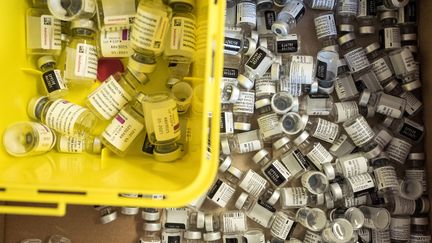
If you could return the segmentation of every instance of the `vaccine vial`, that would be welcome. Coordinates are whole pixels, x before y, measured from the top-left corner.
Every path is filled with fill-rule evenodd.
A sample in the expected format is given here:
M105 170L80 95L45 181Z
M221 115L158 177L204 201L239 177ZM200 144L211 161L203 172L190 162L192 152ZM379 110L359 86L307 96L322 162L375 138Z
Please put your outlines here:
M273 140L281 136L282 131L279 125L279 119L277 114L272 111L270 100L267 98L263 98L265 99L260 99L255 102L255 108L258 114L257 121L259 129L263 142L268 142Z
M247 225L247 218L246 214L242 211L234 210L230 211L229 211L221 213L220 218L221 229L224 234L232 234L239 233L241 234L246 232L248 228Z
M311 193L317 195L322 194L327 191L329 184L328 177L327 179L326 175L321 172L315 171L307 171L302 175L301 180L302 185Z
M346 121L342 124L344 128L348 135L352 140L357 147L361 147L365 145L371 141L374 138L375 134L365 118L361 115L357 115L357 116L351 118Z
M293 29L305 13L306 9L302 1L294 0L286 3L282 10L278 14L276 20L272 25L271 29L276 35L283 36L287 36Z
M187 243L197 243L202 241L202 233L199 231L193 231L189 230L184 232L184 238Z
M71 135L82 136L91 132L97 123L95 116L87 109L63 99L58 99L50 100L45 95L40 97L34 97L29 101L27 111L30 118L40 121L52 129L62 134Z
M257 22L257 17L256 15L257 11L257 7L256 0L241 0L237 1L237 17L236 26L242 28L242 29L251 30L255 29Z
M392 242L410 242L410 233L411 221L410 217L406 216L392 216L390 226L390 238Z
M401 29L401 43L402 47L405 47L409 49L413 54L413 55L417 61L418 59L418 43L417 31L415 27L415 25L409 24L400 27Z
M308 7L312 9L323 10L332 10L334 9L336 4L337 4L337 1L333 0L323 0L325 1L319 0L306 0L305 3Z
M410 215L414 214L417 206L416 203L418 203L414 200L411 200L403 198L398 196L393 196L395 197L384 197L384 200L385 206L392 215ZM421 203L422 205L421 199L418 200L420 206Z
M3 145L7 153L13 156L18 157L32 156L45 153L51 150L54 146L56 142L56 134L47 126L40 123L34 122L20 122L9 125L4 132L3 137Z
M100 154L103 146L99 137L85 136L87 137L80 137L60 134L57 139L56 144L56 151L63 153L87 153Z
M294 231L296 226L296 222L294 221L294 217L282 211L278 211L275 215L272 225L270 229L270 234L275 238L279 240L283 241L291 239L291 237Z
M222 237L222 242L225 243L235 242L239 243L237 242L242 242L244 238L243 238L242 234L238 233L230 233L228 234L223 234Z
M329 212L329 219L332 221L339 218L346 219L351 225L353 229L357 231L363 227L364 221L365 220L364 215L362 211L356 207L350 207L346 209L342 208L336 208Z
M282 187L287 183L291 176L291 174L283 163L278 159L273 159L269 152L265 149L260 149L252 158L252 160L263 168L261 170L263 174L271 184L275 187Z
M385 152L378 157L372 160L371 163L374 169L373 171L377 186L377 190L382 194L395 195L399 195L400 187L397 178L395 167L391 165L391 163Z
M295 34L289 34L285 36L280 36L276 35L276 36L272 33L268 36L266 36L260 37L259 41L259 45L265 47L272 52L283 57L287 57L287 58L294 54L299 53L301 49L301 38L299 35Z
M395 119L387 117L383 122L383 125L388 128L392 130L394 132L395 136L399 136L401 138L406 139L411 142L416 144L422 141L424 134L425 130L424 126L408 118L404 117L401 119Z
M304 124L302 121L302 117L296 112L289 112L282 116L280 120L280 128L281 126L283 132L288 135L293 135L298 134L303 128L304 130Z
M296 222L300 223L302 225L307 229L314 232L318 232L323 230L326 226L327 222L327 218L325 212L319 208L315 208L303 207L299 209L298 209L296 213Z
M321 235L324 242L332 242L339 243L348 242L353 236L354 231L352 226L350 222L348 220L341 218L336 218L322 231Z
M151 222L145 222L143 226L144 233L142 237L140 238L139 242L142 243L150 243L148 242L156 243L160 243L161 241L161 223Z
M234 134L234 120L233 115L232 108L233 107L228 104L222 104L221 111L220 130L220 135L223 136L230 136Z
M406 47L393 51L389 53L389 57L395 72L396 77L402 79L402 86L405 90L410 91L420 88L421 86L420 80L418 78L418 66L414 58L412 52L407 48Z
M405 179L412 180L417 180L421 182L423 187L423 192L424 194L427 190L427 186L425 168L425 154L423 153L410 153L407 158L407 160L405 164L406 166L405 175Z
M100 209L100 223L103 224L107 224L111 222L112 222L117 219L118 215L117 216L117 211L113 208L109 206L105 206Z
M350 74L348 73L340 74L339 76L340 70L338 67L338 76L335 81L335 85L334 86L335 92L340 101L346 101L354 99L358 97L359 93L355 84L354 80Z
M305 115L302 118L303 123L305 123L305 130L310 133L311 136L325 142L331 143L331 144L335 142L335 140L339 137L340 133L340 129L338 124L329 121L318 117L312 117Z
M37 65L43 73L42 76L42 80L44 85L44 89L48 97L52 99L59 98L64 96L68 93L68 89L65 82L62 77L61 72L56 66L56 62L53 56L42 56L37 60Z
M246 153L259 150L263 148L263 142L259 134L259 130L252 130L252 131L240 133L235 134L233 137L221 138L221 149L223 154L227 155L233 153Z
M395 163L396 164L404 164L411 150L412 146L412 144L404 139L399 138L397 137L393 137L390 141L388 145L387 144L386 152L391 162Z
M283 115L290 111L294 106L298 106L298 99L294 98L289 92L284 91L280 91L276 93L271 97L271 106L274 112L280 115Z
M358 45L355 40L356 38L354 33L349 33L339 37L338 41L340 46L341 52L347 63L350 70L352 74L365 70L370 67L370 63L366 55L364 48ZM353 0L348 0L351 1ZM356 2L358 1L353 1Z
M277 158L286 153L290 151L294 148L294 146L290 139L286 136L284 136L280 138L272 143L272 147L273 149L272 154L273 158Z
M143 208L142 211L142 219L145 221L150 222L154 222L159 221L160 217L160 210L155 208Z
M322 164L331 162L334 158L322 144L318 142L313 142L311 141L309 133L305 131L303 131L298 137L293 140L293 142L297 147L299 151L307 157L318 170L322 170ZM318 178L320 178L319 175Z
M249 37L244 37L245 32L241 30L243 29L235 28L226 28L225 30L224 45L224 54L233 56L241 54L241 55L250 56L254 53L257 47L257 44L255 40Z
M346 134L342 133L341 134L339 137L332 145L329 149L329 151L332 155L336 157L340 157L344 155L350 154L356 147L352 141Z
M360 114L361 115L367 118L370 118L374 116L376 112L375 111L375 107L371 105L363 106L358 106L357 102L355 101L343 101L345 102L340 102L334 103L333 108L330 114L330 120L331 120L336 123L341 123L346 121Z
M207 194L207 198L212 202L218 206L223 208L226 207L226 206L233 196L235 192L236 185L235 185L228 181L224 180L222 180L218 178L210 189Z
M380 43L384 50L389 51L397 49L401 47L401 41L400 30L398 26L397 25L397 12L395 11L385 11L380 13L380 20L382 28L379 32L379 37Z
M379 43L375 42L365 47L367 57L371 63L371 66L373 71L380 82L382 84L386 84L391 81L394 77L394 71L390 60L388 56L385 52L381 50L381 46Z
M225 109L226 108L230 107L231 109L231 106L226 106L228 104L232 104L237 102L240 97L240 91L236 84L226 83L224 82L222 83L223 87L221 91L221 98L222 106L225 105Z
M125 73L116 73L112 75L106 80L96 89L88 95L86 102L87 107L100 119L105 120L110 120L134 98L138 93L137 88L148 81L147 75L136 70L132 69L131 58L129 61L130 64Z
M354 32L355 31L354 24L356 15L357 17L359 1L357 0L340 0L342 1L338 1L337 12L336 10L337 16L337 21L338 29L341 34L345 34Z
M213 243L221 243L221 239L222 237L221 232L217 231L218 232L207 232L202 234L204 242Z
M244 172L241 178L238 182L239 187L252 196L256 198L260 198L263 193L268 190L270 186L268 181L256 172L251 169L249 169L245 174ZM232 165L230 168L234 168ZM230 170L229 168L228 171Z
M360 195L366 194L374 190L376 183L374 178L368 173L363 173L358 175L357 175L346 178L342 183L334 183L330 184L330 191L332 196L334 200L342 200L344 196L353 197L357 197Z
M323 42L329 40L336 40L337 36L337 32L334 15L331 13L326 12L321 14L314 18L314 20L316 35L318 41Z
M172 17L170 21L170 29L167 40L166 46L164 51L164 55L170 63L189 63L193 62L195 58L196 48L196 19L193 13L195 6L195 0L178 0L176 1L170 1L169 5L172 9L173 13Z
M265 236L263 230L256 228L252 228L254 229L250 229L243 234L244 240L251 243L256 243L265 242Z
M127 26L118 26L104 27L99 31L99 35L97 37L97 48L98 54L100 58L124 58L129 57L133 54L133 50L131 46L130 38L131 30L131 26L125 25ZM129 21L129 18L126 19Z
M136 12L136 1L132 0L125 0L127 1L119 0L110 1L100 0L96 0L97 5L96 12L96 16L98 24L99 30L104 31L113 31L121 29L129 29L134 20Z
M71 40L66 48L63 52L60 58L59 66L61 67L65 66L64 77L68 84L72 86L91 86L97 78L98 58L95 36L96 30L95 24L92 20L86 19L78 19L71 22L71 27L70 27L72 34Z
M90 19L95 15L96 11L96 0L74 0L65 2L60 0L48 0L47 2L49 10L55 18L66 21L71 21L79 19Z
M240 85L244 88L248 90L252 89L257 78L262 77L267 71L273 63L274 55L270 51L263 47L258 47L253 54L247 61L245 65L245 70L243 74L238 75L238 81Z
M402 179L404 180L399 180L400 186L400 197L401 197L412 200L416 200L420 198L422 196L423 192L423 186L421 181L417 179Z
M411 218L410 237L410 241L408 242L419 243L424 243L429 242L431 241L431 237L428 226L429 224L429 220L427 217L423 217L419 216L421 217L413 217Z
M378 92L380 93L377 93L377 98L375 104L371 103L376 107L376 112L385 116L394 118L398 119L402 118L405 111L406 104L406 100L402 98L386 94L382 92Z
M113 152L120 156L124 156L132 143L144 129L144 117L142 107L142 103L144 98L144 94L139 93L131 103L126 106L113 118L111 122L106 128L102 134L102 143Z
M360 206L359 208L363 213L365 217L364 227L369 228L374 230L383 231L389 229L391 218L390 214L388 210L384 208L379 208L368 206Z
M270 228L274 220L276 209L264 202L260 200L257 201L256 199L246 193L243 192L238 198L235 203L235 207L240 210L244 210L249 218L260 225L265 228Z
M320 206L324 204L324 194L313 194L308 191L305 187L285 187L280 189L280 204L283 209L292 209L299 208L307 206L312 207L316 207Z
M377 14L376 0L360 0L359 5L357 17L358 29L358 33L361 35L366 35L375 34L375 17Z
M329 163L323 164L323 170L327 177L331 180L335 179L336 176L341 176L347 178L358 175L368 172L368 160L365 156L365 154L361 152L356 152L358 153L348 154L344 155L337 158L334 164Z
M331 51L322 50L317 53L316 74L316 78L318 79L318 83L319 87L318 88L321 93L329 94L333 93L334 89L334 83L336 79L337 73L337 67L338 69L337 63L339 59L339 55L337 52Z
M234 124L234 129L238 131L250 131L251 127L252 115L253 117L254 112L255 92L251 91L247 91L241 90L237 102L235 102L233 106Z
M159 0L154 0L150 1L140 1L138 5L137 12L132 28L131 38L132 48L137 52L152 56L158 56L162 54L164 48L165 36L169 27L169 20L171 16L171 9Z
M308 94L310 95L301 96L300 98L300 102L297 104L300 104L299 110L305 114L311 116L328 116L330 113L333 107L333 98L327 94ZM292 109L292 111L297 111L294 109Z
M272 76L270 72L265 73L262 77L257 79L255 83L255 95L257 100L260 99L264 98L271 99L276 92L277 86L277 80L279 79L272 78Z
M421 101L412 93L409 91L405 91L402 87L397 81L393 79L389 82L383 87L385 92L391 95L405 99L406 103L405 109L405 113L411 116L417 115L419 111L423 109L423 105Z

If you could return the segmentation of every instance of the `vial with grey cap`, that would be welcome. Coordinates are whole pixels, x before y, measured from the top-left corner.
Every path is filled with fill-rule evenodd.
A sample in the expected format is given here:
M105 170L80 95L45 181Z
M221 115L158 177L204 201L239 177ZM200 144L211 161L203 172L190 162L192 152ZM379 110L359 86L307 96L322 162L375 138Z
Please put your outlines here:
M280 204L283 209L292 209L299 208L307 206L312 207L316 207L324 205L324 194L313 194L308 191L305 187L285 187L280 189Z
M221 138L221 150L223 154L227 155L232 153L236 154L237 153L246 153L259 150L263 148L263 142L259 133L259 130L253 130L248 132L238 133L231 137Z
M293 0L288 2L278 14L276 20L272 25L272 30L276 35L283 36L287 36L293 29L300 20L305 13L306 9L302 1Z
M256 199L248 194L243 192L238 198L235 203L235 207L240 210L244 210L247 216L252 220L259 224L265 228L270 228L274 220L276 209L264 202Z
M237 101L234 103L233 107L234 129L238 131L250 131L251 127L252 117L254 114L254 110L255 92L251 91L240 90L239 93ZM234 89L233 88L234 96L236 91L235 89Z
M329 185L331 195L333 200L337 201L342 200L344 196L351 197L357 197L368 193L374 190L376 183L374 178L368 173L361 173L363 174L355 175L347 178L339 183L335 182Z
M365 217L364 227L369 228L375 230L383 231L388 229L390 225L391 216L388 210L384 208L379 208L368 206L360 206L359 208L363 213Z
M365 47L366 53L366 55L371 64L372 69L381 84L386 84L391 81L394 77L394 70L390 60L387 54L381 48L380 50L381 46L378 42L375 42Z
M354 32L355 28L354 27L355 18L357 14L358 10L358 4L359 4L358 0L339 0L338 3L336 10L337 18L337 23L339 32L343 34L350 33Z
M325 227L327 223L327 219L326 215L324 211L318 208L315 208L303 207L299 209L298 209L296 213L296 222L300 223L301 224L307 229L316 232L322 231Z
M234 29L227 28L225 29L224 46L224 54L231 55L239 55L239 54L247 56L251 56L255 51L257 47L257 44L255 40L249 37L244 37L244 32L238 29L232 28Z
M356 207L351 207L349 208L336 208L330 211L329 214L329 219L332 221L336 219L341 218L348 220L354 230L358 230L363 227L364 221L365 220L364 215L362 211Z
M159 223L151 222L153 223L147 222L145 224L144 222L143 229L144 233L143 234L140 238L139 242L142 243L160 243L161 241L161 223L157 222Z
M237 5L237 17L236 26L246 30L251 30L255 29L257 20L256 14L257 12L257 5L256 0L238 0Z

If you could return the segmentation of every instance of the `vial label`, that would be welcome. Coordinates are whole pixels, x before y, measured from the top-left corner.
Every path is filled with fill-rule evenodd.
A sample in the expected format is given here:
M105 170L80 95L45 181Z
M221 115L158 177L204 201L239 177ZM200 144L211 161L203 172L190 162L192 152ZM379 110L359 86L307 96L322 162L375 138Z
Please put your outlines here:
M221 115L220 134L233 134L234 132L234 128L233 113L231 112L222 112Z
M229 37L225 37L224 40L224 53L230 55L236 55L240 52L242 45L242 41L239 39Z
M61 21L57 19L50 15L41 15L40 20L40 31L41 41L40 39L41 47L42 49L51 50L61 50L62 43L61 42Z
M366 194L367 195L362 195L355 197L344 197L344 207L348 208L351 207L356 207L361 205L365 205L366 204L368 199L368 195Z
M258 69L259 66L267 56L267 54L264 50L260 49L257 49L255 52L249 59L245 65L249 67L254 70ZM266 69L265 71L267 71Z
M399 184L397 180L397 176L394 167L390 166L385 166L378 168L374 169L374 174L377 181L377 186L379 191L390 188L398 188Z
M338 4L338 15L342 15L355 16L357 15L358 7L358 0L340 0Z
M325 163L330 163L333 159L333 157L321 143L316 143L313 148L307 155L307 156L316 167L320 170L322 170L322 164Z
M390 235L390 231L388 230L380 231L376 230L372 230L372 242L389 243L391 243ZM371 219L367 219L368 221Z
M255 93L257 97L260 97L265 96L270 94L271 95L276 93L276 82L275 80L271 80L271 74L267 72L266 74L265 74L260 78L256 80L255 85Z
M133 141L140 133L144 129L144 125L130 114L124 110L121 110L115 117L104 131L101 136L105 139L116 148L121 151L125 151Z
M283 164L278 160L274 160L268 167L263 170L263 171L266 176L274 185L279 186L283 184L285 182L290 178L291 174Z
M387 130L385 129L383 129L379 131L374 138L374 141L383 149L389 144L393 137L391 133Z
M398 102L396 103L397 100L402 100L398 98L394 99L392 100L394 101L389 101L387 102L386 100L382 101L383 99L380 100L376 108L376 112L390 117L397 118L401 117L403 112L403 110L399 109L404 107Z
M56 69L55 70L51 70L43 73L42 76L43 81L48 93L49 94L54 92L58 90L62 90L67 89L67 88L61 74L60 70Z
M339 77L336 79L335 86L336 93L339 99L339 100L343 101L354 98L358 93L358 91L356 87L351 75L350 75L343 77Z
M406 73L412 72L417 70L418 67L410 50L406 48L404 48L402 52L399 53L400 56L402 60L404 68L406 69Z
M71 135L75 132L74 129L77 124L78 118L87 110L79 105L74 104L62 99L58 99L51 104L46 113L45 118L47 126L59 132L67 135Z
M327 66L328 66L326 62L318 59L317 60L316 77L321 80L326 80L329 79L325 76L327 76Z
M432 240L430 235L411 234L409 243L428 243L432 241L430 240Z
M333 143L337 137L337 136L339 132L339 126L336 124L321 118L317 118L318 122L315 130L312 134L313 137L317 138L329 143Z
M114 29L119 26L128 26L134 22L135 14L131 14L136 12L136 8L135 3L133 0L130 0L126 1L114 1L109 2L112 4L106 4L108 3L104 0L102 5L103 9L102 10L104 15L103 18L103 22L105 25L109 25L112 29ZM114 6L113 3L118 4L123 4L122 6L122 10L120 11L116 11Z
M103 57L128 57L133 54L133 50L130 44L130 29L124 28L125 29L114 30L102 29L100 35L100 50Z
M95 108L98 113L108 120L117 114L133 97L126 92L113 76L110 76L108 79L88 96L88 100L91 105Z
M307 230L305 234L305 236L303 242L304 243L321 243L323 242L322 239L321 235L311 231Z
M256 198L258 198L266 187L268 186L268 184L267 180L254 171L250 169L249 169L244 177L239 184L239 187L252 196Z
M420 100L414 95L410 92L402 92L404 93L400 94L400 97L406 100L405 112L409 114L407 115L414 115L422 106L422 104Z
M239 113L254 114L254 110L255 94L254 92L240 91L240 94L238 99L236 103L234 103L233 108L233 113Z
M372 69L379 81L381 82L388 79L388 78L392 77L393 74L387 63L384 58L380 58L371 63Z
M290 1L285 5L284 9L287 10L285 13L292 16L296 21L297 23L304 14L305 12L305 8L302 2L298 1Z
M372 177L369 173L364 173L362 174L346 178L352 189L352 192L356 195L374 188L375 186L374 181Z
M152 121L154 128L155 137L157 141L166 141L175 139L180 136L181 131L180 130L179 118L178 115L177 106L174 100L171 99L169 103L166 107L160 108L153 108L151 112Z
M407 241L407 243L410 239L410 219L409 217L405 218L396 218L392 217L391 219L390 228L390 235L392 240L401 241Z
M36 144L32 151L35 152L46 152L50 150L54 147L56 141L56 137L52 130L48 127L42 124L36 123L32 123L32 127L35 133L35 136L38 140Z
M61 136L59 142L59 148L58 146L59 152L68 153L80 153L85 152L85 142L83 138L81 138L73 136Z
M290 237L295 228L295 222L289 218L286 214L282 212L281 212L276 213L276 214L270 230L271 235L278 238L279 239L284 239L288 240Z
M315 18L314 20L317 39L319 39L330 36L336 36L337 34L336 26L333 14L326 14Z
M224 233L226 234L229 233L234 233L243 232L247 231L246 216L243 212L239 211L234 211L236 212L228 212L223 214L222 217Z
M238 142L238 145L239 153L246 153L259 150L263 147L260 140L256 134L256 131L250 131L252 132L248 132L240 133L236 134Z
M276 12L272 10L268 10L264 12L265 24L266 30L271 30L271 27L276 20L276 16L277 16Z
M192 19L184 17L173 17L171 21L171 29L170 48L171 50L188 52L193 55L196 50L196 27L195 23Z
M308 56L294 55L296 56L292 56L292 60L290 64L290 70L289 81L290 83L305 84L312 84L314 77L313 79L314 67L314 60L312 56Z
M377 11L376 0L359 0L359 8L357 17L374 16L378 15L377 14Z
M413 215L415 211L416 207L416 202L413 200L406 199L401 197L395 197L393 198L394 206L392 214L393 215Z
M144 239L139 239L139 243L160 243L163 241L159 240L153 240L153 239L150 241L142 240Z
M404 122L402 126L399 130L398 133L403 136L414 141L419 141L423 134L424 130L424 128L418 124L408 119L404 119Z
M283 133L279 125L279 119L277 114L275 113L271 113L263 116L260 116L257 120L260 130L259 130L261 135L262 135L263 140L267 140L271 138L275 135Z
M334 108L336 112L335 119L334 117L334 122L339 123L344 122L349 119L358 115L359 111L357 103L354 101L348 101L346 102L342 102L334 103Z
M168 13L160 9L155 8L150 6L140 5L138 8L131 35L131 40L133 45L139 48L149 50L158 53L162 52L163 44L167 30L169 21L168 17Z
M279 84L280 88L279 86L280 91L285 91L289 93L293 96L299 96L303 93L302 89L302 85L297 83L291 83L289 78L283 76Z
M184 229L188 228L186 226L188 222L188 212L186 208L167 208L166 211L166 216L165 223L164 225L165 229Z
M276 36L276 52L280 54L289 53L295 53L299 51L299 43L298 36L295 34L290 34L288 35L283 37L279 36Z
M307 158L297 149L290 153L285 155L281 157L281 161L285 166L287 168L291 175L295 175L304 170L307 168L309 168L312 162Z
M335 0L313 0L310 4L312 9L330 10L332 10L334 8L335 4Z
M397 27L392 27L388 28L384 28L383 30L380 30L379 36L382 48L383 46L384 48L385 49L392 49L401 48L401 42L400 29Z
M280 205L284 208L289 208L293 207L298 208L305 206L307 206L309 195L309 194L306 188L302 187L286 187L281 190L282 195L281 196L282 200L281 201L282 205Z
M241 24L242 23L249 23L254 26L255 26L256 22L256 3L253 1L243 1L237 4L237 25Z
M409 143L401 139L393 137L387 147L386 151L389 158L390 159L398 162L399 163L404 164L409 153L410 153L412 145Z
M354 73L358 72L370 66L370 62L368 60L366 56L365 50L361 47L359 47L345 54L344 57L346 61L351 72Z
M358 156L351 159L346 160L342 161L339 161L342 170L342 174L346 177L350 177L368 172L368 159L362 156Z
M162 243L181 243L182 241L182 232L168 232L164 230L162 233ZM152 240L151 242L153 242Z
M225 207L232 197L234 195L235 189L226 183L218 179L211 189L209 190L208 195L207 193L209 199L211 200L219 206L223 208Z
M98 63L97 50L95 46L88 44L79 43L77 46L75 54L74 73L75 76L87 78L92 79L96 79L97 77L97 71Z
M276 210L270 205L266 203L261 200L258 200L247 213L247 216L252 220L264 227L269 229L271 221Z
M405 170L405 178L409 180L417 180L422 182L423 190L423 192L426 192L427 190L426 174L424 169L409 169Z
M354 120L354 121L351 125L345 126L344 124L344 127L346 131L356 146L361 147L372 139L373 139L374 135L375 135L373 131L366 120L363 116L360 117Z

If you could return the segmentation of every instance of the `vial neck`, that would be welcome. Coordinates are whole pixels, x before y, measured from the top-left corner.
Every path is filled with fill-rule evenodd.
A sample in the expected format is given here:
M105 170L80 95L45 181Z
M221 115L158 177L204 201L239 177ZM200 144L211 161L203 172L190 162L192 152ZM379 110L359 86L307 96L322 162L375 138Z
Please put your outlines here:
M73 37L90 38L94 38L95 34L96 33L92 30L83 28L77 28L72 30L72 35Z
M53 70L56 68L56 64L53 62L49 62L51 63L47 63L41 66L40 69L44 72L48 71Z

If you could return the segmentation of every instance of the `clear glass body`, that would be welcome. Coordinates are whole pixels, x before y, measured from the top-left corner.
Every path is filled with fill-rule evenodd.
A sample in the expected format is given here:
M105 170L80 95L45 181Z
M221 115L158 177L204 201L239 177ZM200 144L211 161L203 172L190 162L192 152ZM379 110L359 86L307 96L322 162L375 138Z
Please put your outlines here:
M110 125L106 128L102 135L101 139L103 144L113 152L120 156L124 156L127 152L134 140L138 138L140 133L145 132L144 125L144 116L142 106L142 99L135 99L130 103L123 108L112 120ZM129 121L122 123L119 121Z
M329 183L328 179L325 174L315 171L308 171L302 175L301 180L302 185L311 193L317 195L322 194L327 191L328 185L329 187Z
M400 188L399 184L397 180L397 176L395 168L391 163L389 159L386 154L382 154L371 161L371 165L373 166L375 179L378 186L377 188L380 193L386 195L398 195Z
M267 71L271 66L273 64L274 56L269 50L263 47L260 47L255 50L254 54L250 56L245 65L245 69L243 74L239 75L239 84L247 89L251 89L256 79L262 77Z
M338 124L329 121L321 118L315 117L310 117L307 122L305 128L305 130L310 133L312 137L319 139L322 141L330 143L334 143L337 138L339 137L341 130Z
M286 36L275 36L272 34L270 35L261 37L260 35L259 45L262 46L266 47L268 50L277 55L288 58L292 55L300 52L301 50L301 36L300 36L296 34L289 34ZM282 69L281 74L282 76L286 74L283 71Z
M143 208L142 211L142 219L148 222L152 222L157 221L160 219L160 210L156 208Z
M259 203L254 197L248 196L240 210L244 210L247 216L248 217L255 222L259 224L265 228L270 228L270 227L273 223L275 210L269 205L264 204L263 202ZM272 211L269 210L270 207Z
M335 82L335 89L337 96L338 97L340 101L346 101L355 99L358 97L359 93L352 77L349 73L346 73L347 66L339 66L338 69L338 76ZM342 74L340 73L343 72Z
M338 68L337 63L339 59L339 55L337 52L331 51L322 50L317 53L317 54L316 76L319 81L320 86L324 88L331 88L333 85L337 75L337 70Z
M200 231L191 231L189 230L184 233L184 238L187 243L198 243L202 242L202 236Z
M348 220L341 218L337 218L330 223L329 226L324 229L321 234L322 238L324 242L339 243L344 243L349 241L352 237L354 232L351 224Z
M280 189L281 194L280 203L282 209L294 209L303 207L307 206L311 207L315 207L319 206L322 202L319 200L318 195L312 194L305 188L303 187L284 187Z
M112 30L118 29L129 28L132 23L135 16L137 7L136 4L139 1L133 0L96 0L97 4L97 14L96 14L99 30L104 30L102 29L114 31Z
M247 229L247 218L246 214L242 211L236 210L228 210L226 211L221 213L220 215L220 219L218 219L220 223L219 227L222 232L227 233L244 233Z
M16 157L20 157L36 155L44 153L50 151L54 147L56 140L56 135L51 129L46 126L39 123L33 122L19 122L10 125L4 132L3 137L3 145L7 153L11 155Z
M333 209L329 214L329 216L330 220L339 218L343 218L347 220L351 223L352 227L354 230L358 230L363 227L364 221L364 215L362 211L356 207L351 207L347 209L339 208Z
M167 44L163 55L167 58L170 63L191 63L195 60L196 40L195 36L196 34L196 19L193 13L194 6L184 3L178 2L180 3L173 3L170 5L173 11L173 15L171 21L171 33L167 37ZM180 33L176 32L180 30Z
M389 51L397 49L401 47L401 41L400 30L397 24L397 15L390 18L389 17L381 19L381 26L382 28L379 33L380 42L383 48L387 51ZM383 12L380 14L386 14L391 12Z
M269 104L257 109L258 114L257 120L260 131L263 141L264 142L270 142L276 139L282 135L282 131L279 125L279 119L277 114L273 112L273 111L270 105L270 100L269 102L268 100Z
M413 153L408 156L406 163L405 161L406 168L405 173L405 178L408 179L412 180L413 179L421 181L423 186L423 192L427 192L427 184L426 179L425 164L424 157L423 158L416 158L412 155L419 155L423 154L424 155L423 153Z
M49 11L44 9L28 8L26 15L26 39L27 53L31 55L54 55L58 56L60 53L62 48L61 45L61 24L60 20L54 18ZM51 39L41 35L46 31L51 31L52 35ZM43 18L44 22L41 22Z
M343 55L347 62L349 68L352 74L361 73L359 72L366 73L370 68L370 63L367 58L366 53L363 47L362 47L357 44L355 35L353 33L349 33L339 37L338 41L340 45L341 54Z
M303 226L309 230L316 232L318 232L324 229L327 223L327 219L326 215L324 211L318 208L315 208L303 207L299 209L298 208L296 215L296 221L303 225Z
M272 146L273 148L272 154L274 158L277 158L289 152L294 149L294 144L286 137L275 141ZM282 144L281 140L285 140L284 141Z
M184 78L188 76L190 72L191 64L189 63L170 63L169 65L170 75L166 82L166 86L170 89L177 83L183 81Z
M343 182L339 185L341 187L343 196L354 197L367 193L374 190L374 186L376 185L375 179L368 173L363 173L361 174L349 177Z
M50 62L43 64L40 68L40 69L43 73L41 77L42 80L44 85L45 91L48 97L52 99L63 97L68 93L68 89L62 77L59 69L57 69L56 64L55 62Z
M384 88L387 93L391 95L403 98L406 100L406 104L405 111L409 116L414 116L420 112L423 108L423 105L421 101L411 92L404 89L398 84L391 89L389 85L389 89ZM389 84L393 82L392 80Z
M376 50L371 52L370 52L366 55L371 63L372 69L377 77L381 84L385 84L394 79L394 70L390 60L387 54L383 51L379 49Z
M364 227L382 231L389 229L391 217L390 214L388 210L384 208L379 208L367 206L360 206L359 208L363 213L365 217L365 222Z
M335 166L335 170L337 175L341 175L346 178L349 177L361 174L368 172L368 167L369 165L368 160L363 152L358 152L356 153L348 154L337 158L336 161Z
M140 243L160 243L161 241L161 230L151 229L153 230L145 230L144 233L140 239ZM145 223L144 226L145 228ZM160 224L159 222L158 224Z
M252 117L254 113L254 108L255 92L251 91L245 91L241 90L237 102L233 104L234 125L234 129L238 131L250 131L251 127Z
M314 95L310 94L312 95L307 95L300 97L300 113L306 114L312 116L325 116L329 115L333 107L333 100L332 96L319 94Z
M272 25L272 32L279 36L287 36L296 25L296 24L304 14L305 8L302 1L294 0L288 2L278 14L276 20Z
M304 1L307 6L312 9L325 10L333 10L335 7L337 3L337 1L329 1L311 0L306 0Z
M67 153L84 153L84 152L97 154L101 153L102 146L101 145L100 139L97 137L90 136L82 137L71 136L65 135L59 135L57 139L56 145L56 149L58 152Z
M401 138L407 139L411 142L413 143L417 143L421 142L424 136L424 126L418 123L413 121L408 118L404 117L401 119L395 119L389 124L391 125L385 124L383 125L393 131L395 135Z
M240 54L250 56L256 48L256 43L253 39L248 37L244 37L244 32L242 29L238 28L226 28L225 30L224 49L224 54L232 56L235 56Z
M231 137L226 138L228 145L222 138L221 143L223 142L222 146L222 150L224 154L237 153L241 153L239 154L255 151L257 151L263 148L264 146L263 142L260 135L259 134L259 130L253 130L251 131L242 133L238 133ZM228 152L225 152L227 147Z
M70 21L78 19L91 18L95 15L96 11L96 0L74 0L65 2L60 0L47 0L49 11L58 19L66 21Z

